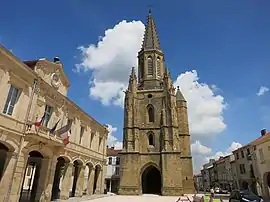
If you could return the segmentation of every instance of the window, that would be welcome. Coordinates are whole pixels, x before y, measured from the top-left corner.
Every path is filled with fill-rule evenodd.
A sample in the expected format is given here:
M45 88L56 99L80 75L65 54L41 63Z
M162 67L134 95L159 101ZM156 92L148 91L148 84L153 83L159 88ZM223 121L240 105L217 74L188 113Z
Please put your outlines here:
M239 157L239 153L236 153L236 158L238 161Z
M31 169L32 171L31 166L28 166L27 172L27 176L30 176L31 174Z
M94 132L91 132L90 141L90 148L92 143L92 142L94 138L94 134L95 136Z
M154 115L154 107L152 105L148 105L147 109L148 111L148 118L149 122L154 122L154 118L155 120Z
M111 165L112 163L112 157L109 157L108 165Z
M248 147L247 151L247 155L250 155L250 149Z
M241 157L244 158L244 151L242 149L241 153Z
M264 161L264 157L262 148L260 149L259 150L259 155L261 163Z
M160 68L161 64L160 59L161 58L157 57L157 76L161 76L161 71L160 73L161 70L161 66Z
M120 173L120 168L118 167L116 167L115 171L115 175L119 175Z
M82 126L81 125L80 136L79 144L81 144L81 142L84 132L85 128L86 127Z
M154 138L152 133L148 134L148 141L149 145L155 146L154 145Z
M151 56L149 56L147 61L148 63L148 75L153 75L153 60Z
M102 141L102 137L100 137L99 140L99 148L101 145Z
M3 113L5 114L12 115L14 108L19 96L19 89L14 87L14 86L11 85L9 91L8 95L4 108Z
M245 165L243 164L238 165L240 166L240 173L243 174L246 172L245 167Z
M45 115L43 123L43 125L47 127L48 125L48 123L51 117L53 109L51 106L47 105L46 104L45 111Z
M120 165L120 157L116 157L116 165Z
M67 123L68 127L70 125L72 125L73 120L72 119L68 119Z

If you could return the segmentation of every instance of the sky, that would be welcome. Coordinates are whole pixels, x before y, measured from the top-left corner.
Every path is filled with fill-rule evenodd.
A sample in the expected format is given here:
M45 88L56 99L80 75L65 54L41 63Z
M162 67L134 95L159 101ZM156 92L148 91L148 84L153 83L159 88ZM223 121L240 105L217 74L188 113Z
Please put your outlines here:
M179 85L188 103L188 110L194 170L198 172L202 165L212 158L229 154L235 149L248 143L259 136L262 128L269 129L270 113L269 95L270 51L270 1L266 0L257 1L253 0L224 1L208 0L200 1L196 0L182 1L169 0L165 1L126 1L122 0L114 1L51 0L43 1L7 1L1 0L0 25L0 43L22 60L45 58L52 60L54 56L59 56L71 85L68 92L68 97L94 118L103 124L108 124L110 132L108 142L109 146L121 147L123 122L123 91L127 86L128 79L132 66L137 67L137 53L140 49L149 6L152 10L152 14L156 24L160 43L165 55L165 63L171 73L175 86Z

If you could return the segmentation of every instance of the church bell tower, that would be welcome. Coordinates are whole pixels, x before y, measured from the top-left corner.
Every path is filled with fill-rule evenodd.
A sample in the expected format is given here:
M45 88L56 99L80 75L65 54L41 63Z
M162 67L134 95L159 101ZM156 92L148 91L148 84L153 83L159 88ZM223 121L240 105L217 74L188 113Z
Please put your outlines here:
M164 55L159 42L156 27L151 12L149 12L142 47L138 54L138 78L134 66L130 75L128 88L125 93L124 119L123 136L123 149L120 155L120 181L119 194L128 195L136 195L146 193L165 195L180 195L184 193L194 193L193 171L192 166L192 159L190 149L190 138L187 111L187 103L179 88L175 89L169 72L164 63Z

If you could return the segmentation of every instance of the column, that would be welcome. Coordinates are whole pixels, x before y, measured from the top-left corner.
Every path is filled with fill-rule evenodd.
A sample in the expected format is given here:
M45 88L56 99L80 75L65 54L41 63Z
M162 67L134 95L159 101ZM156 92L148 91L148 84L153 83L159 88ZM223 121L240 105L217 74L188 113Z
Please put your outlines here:
M87 195L92 195L93 193L94 178L95 173L95 169L93 167L89 167L89 176L87 188Z
M44 192L45 200L46 201L50 201L51 199L53 185L55 172L56 167L57 163L57 157L52 157L54 158L50 159L47 178L47 181L45 181L45 185L44 189L45 193ZM42 177L42 174L41 175Z
M7 152L7 154L5 162L4 170L1 181L0 182L0 201L4 201L4 200L7 195L10 184L13 181L11 180L13 169L17 169L13 167L16 165L16 155L14 152L15 155L13 155L13 152Z
M99 169L97 172L98 177L97 180L95 194L102 194L102 190L101 190L103 186L102 185L101 183L103 183L102 180L103 176L102 178L102 169Z
M55 157L53 158L43 158L41 161L41 165L37 187L37 191L35 199L41 202L51 201L51 194L54 176L57 160Z
M109 192L112 192L112 188L111 190L112 185L112 181L113 180L109 179L109 183L110 181L109 186Z
M10 161L13 165L12 168L7 167L6 169L6 173L7 171L11 173L13 172L13 169L15 169L15 173L12 180L12 187L11 189L9 201L12 202L17 202L19 199L21 191L21 188L24 176L25 170L27 165L28 155L23 155L25 154L21 153L17 156L17 153L13 153L12 159L13 158L15 159L11 161ZM15 162L13 163L11 162L17 161L16 157L17 159L18 157L18 163L16 164ZM16 166L16 168L13 167ZM6 194L8 194L7 192ZM11 175L10 176L11 178Z
M82 197L83 193L84 178L85 166L81 165L80 164L78 169L79 169L77 184L75 194L76 197Z
M73 163L68 163L70 162L66 163L65 167L65 171L63 176L60 189L61 189L60 195L60 199L65 200L69 198L70 189L70 185L72 178Z

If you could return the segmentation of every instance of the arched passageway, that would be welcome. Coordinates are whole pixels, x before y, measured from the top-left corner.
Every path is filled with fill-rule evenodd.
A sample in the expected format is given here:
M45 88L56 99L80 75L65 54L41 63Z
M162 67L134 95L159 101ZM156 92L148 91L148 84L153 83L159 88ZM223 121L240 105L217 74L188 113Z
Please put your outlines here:
M73 169L72 173L73 179L72 188L70 196L73 197L77 196L76 195L77 181L78 183L79 175L81 170L82 164L83 163L77 160L75 160L73 164Z
M247 190L248 190L249 186L248 182L244 181L242 183L242 189Z
M146 168L142 174L141 178L142 188L142 193L145 194L161 194L161 175L159 170L155 167L151 165L150 166Z
M1 180L5 170L5 166L7 161L7 155L9 150L4 144L0 143L0 180Z
M66 169L66 165L67 161L62 157L59 157L57 160L57 162L55 170L53 185L52 190L52 194L51 199L54 200L56 199L60 199L61 185L61 179L63 176Z
M98 164L96 167L95 165L94 179L93 190L93 194L95 194L98 186L98 180L101 170L101 168Z
M42 164L43 155L40 152L36 151L31 151L28 158L27 165L25 170L24 179L22 185L22 187L20 197L20 202L26 202L30 201L30 202L39 200L40 199L36 199L37 190L38 188L38 184L40 176L40 171Z

